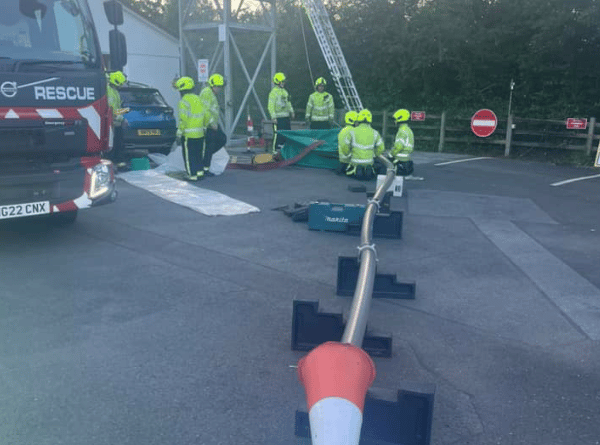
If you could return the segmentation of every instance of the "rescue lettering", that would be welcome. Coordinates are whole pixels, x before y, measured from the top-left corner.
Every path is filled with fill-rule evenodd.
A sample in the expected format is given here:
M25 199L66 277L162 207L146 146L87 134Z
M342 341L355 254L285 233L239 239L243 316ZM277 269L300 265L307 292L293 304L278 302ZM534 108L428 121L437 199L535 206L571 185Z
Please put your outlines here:
M34 88L35 100L55 100L59 101L70 100L95 100L95 89L92 87L77 87L71 86L67 87L63 86L35 86Z

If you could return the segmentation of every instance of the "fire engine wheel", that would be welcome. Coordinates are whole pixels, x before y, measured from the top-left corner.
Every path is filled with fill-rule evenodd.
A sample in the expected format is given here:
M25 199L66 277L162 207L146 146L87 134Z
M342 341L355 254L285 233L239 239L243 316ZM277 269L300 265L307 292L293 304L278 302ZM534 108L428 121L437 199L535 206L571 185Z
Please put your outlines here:
M77 220L78 211L77 210L73 211L63 212L52 214L52 221L56 224L62 226L73 224Z

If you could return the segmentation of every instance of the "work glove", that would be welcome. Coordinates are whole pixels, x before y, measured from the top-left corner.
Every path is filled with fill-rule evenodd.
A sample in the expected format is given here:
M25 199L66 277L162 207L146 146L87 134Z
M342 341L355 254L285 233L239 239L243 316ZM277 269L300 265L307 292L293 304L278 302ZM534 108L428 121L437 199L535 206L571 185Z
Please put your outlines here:
M346 175L351 176L356 174L357 166L355 165L349 164L346 170Z

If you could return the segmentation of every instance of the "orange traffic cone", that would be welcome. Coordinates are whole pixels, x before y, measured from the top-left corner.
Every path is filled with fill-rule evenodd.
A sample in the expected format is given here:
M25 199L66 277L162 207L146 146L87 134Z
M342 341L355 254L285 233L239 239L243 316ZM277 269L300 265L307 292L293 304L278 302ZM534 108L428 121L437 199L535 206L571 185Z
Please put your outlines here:
M367 391L375 379L376 371L372 360L365 351L351 344L332 342L326 342L315 348L298 362L298 376L305 389L313 445L358 445L362 426L364 404Z

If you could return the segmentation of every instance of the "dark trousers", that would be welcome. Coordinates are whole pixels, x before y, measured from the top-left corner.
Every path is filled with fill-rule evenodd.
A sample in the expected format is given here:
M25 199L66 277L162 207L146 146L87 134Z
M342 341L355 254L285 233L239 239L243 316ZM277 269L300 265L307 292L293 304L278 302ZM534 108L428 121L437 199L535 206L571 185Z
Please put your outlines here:
M204 137L202 138L184 138L182 148L183 159L187 174L190 176L195 176L200 173L203 174L204 170Z
M354 174L350 176L358 180L369 181L376 177L376 173L374 165L358 165Z
M311 121L310 124L310 129L330 129L331 127L329 121Z
M205 144L203 160L203 165L205 170L209 169L212 157L212 155L225 145L227 138L224 132L223 132L219 126L217 130L211 128L207 128L205 132Z
M124 161L123 128L119 125L118 125L113 127L113 147L109 154L109 159L116 163Z
M396 165L396 169L397 175L404 176L408 176L412 174L414 170L414 164L412 160L404 162L398 162Z
M278 134L280 130L290 130L291 126L290 117L285 117L281 118L277 118L277 122L274 126L274 132L276 132L276 137L274 138L273 151L274 153L277 149L281 150L285 143L286 138L282 135Z

